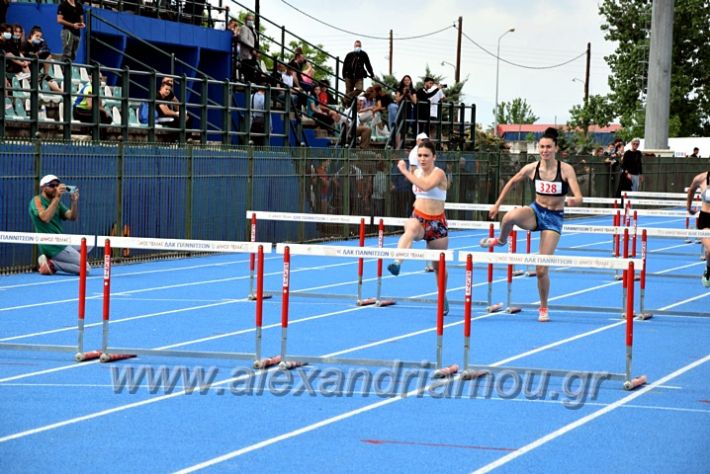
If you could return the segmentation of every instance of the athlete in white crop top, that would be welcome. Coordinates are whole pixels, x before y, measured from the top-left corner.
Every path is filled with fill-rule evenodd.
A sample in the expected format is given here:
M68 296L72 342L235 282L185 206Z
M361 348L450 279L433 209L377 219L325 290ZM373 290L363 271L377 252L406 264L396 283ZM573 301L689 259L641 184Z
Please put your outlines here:
M398 161L398 167L401 173L412 183L415 196L414 210L410 218L405 223L404 233L399 239L398 248L411 248L414 241L425 240L428 249L443 250L448 249L448 229L444 209L446 190L448 186L446 174L442 169L435 166L436 154L434 145L430 142L424 142L418 148L419 167L413 174L404 160ZM401 261L396 260L388 266L388 270L395 276L400 272ZM435 275L438 275L438 261L433 263ZM448 301L445 299L444 314L448 314Z
M688 189L687 205L687 209L690 214L694 214L697 210L692 207L694 197L698 188L700 191L701 207L697 221L697 228L701 230L710 230L710 171L701 173L695 176ZM710 238L703 238L702 242L705 250L706 268L702 277L701 282L704 287L710 287Z

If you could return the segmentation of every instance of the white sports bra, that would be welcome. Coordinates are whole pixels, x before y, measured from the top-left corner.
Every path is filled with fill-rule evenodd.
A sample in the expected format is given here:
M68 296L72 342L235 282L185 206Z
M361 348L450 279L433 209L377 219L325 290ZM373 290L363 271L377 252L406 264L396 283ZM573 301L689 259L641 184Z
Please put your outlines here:
M412 187L413 192L417 198L424 198L442 201L446 201L447 191L443 190L437 186L427 191L423 191L422 189L417 186L413 184ZM414 175L421 178L422 172L421 168L417 168L414 172Z
M701 197L702 201L706 203L710 203L710 172L708 172L706 176L706 187L704 191L701 195Z

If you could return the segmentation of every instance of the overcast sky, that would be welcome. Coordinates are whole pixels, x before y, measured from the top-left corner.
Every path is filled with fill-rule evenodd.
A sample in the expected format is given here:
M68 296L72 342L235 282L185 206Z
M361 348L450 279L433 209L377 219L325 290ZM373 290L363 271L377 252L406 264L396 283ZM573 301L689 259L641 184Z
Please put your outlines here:
M536 67L559 64L579 55L585 51L587 43L591 42L590 94L605 94L609 91L607 81L609 69L603 58L614 50L614 44L605 41L600 26L602 22L596 0L439 0L381 1L369 0L330 2L323 0L287 0L290 4L328 24L357 33L351 34L340 32L303 15L280 0L260 0L261 15L315 44L321 43L325 50L342 58L351 50L355 39L360 39L377 75L388 72L388 41L368 38L364 36L387 37L391 28L394 35L393 73L398 78L408 73L416 80L423 75L427 63L435 74L445 75L447 83L454 83L454 66L440 64L445 61L455 64L457 31L453 28L423 39L401 40L395 39L429 33L454 24L459 16L463 17L463 32L482 47L495 54L499 36L512 27L516 30L501 39L500 57L523 66ZM509 101L517 97L524 98L539 118L538 123L564 123L568 120L570 107L583 101L583 82L585 71L585 56L566 65L548 70L532 70L500 62L499 85L499 102ZM462 43L462 79L469 77L463 90L464 102L477 104L477 121L487 126L493 123L496 81L496 59L464 37ZM272 25L263 22L267 34L280 38L280 32ZM254 0L243 0L243 4L254 9Z

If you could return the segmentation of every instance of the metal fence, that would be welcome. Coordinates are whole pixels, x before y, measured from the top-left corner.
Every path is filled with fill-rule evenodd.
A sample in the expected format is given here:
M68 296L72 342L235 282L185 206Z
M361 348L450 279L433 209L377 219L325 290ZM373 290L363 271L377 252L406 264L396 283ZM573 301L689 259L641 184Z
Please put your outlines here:
M29 142L0 142L0 230L33 232L28 210L30 200L38 191L39 177L55 173L64 183L80 186L80 220L65 223L64 232L79 234L124 234L145 237L230 240L248 240L246 210L258 210L331 214L409 216L413 197L410 185L397 170L397 160L408 158L402 150L364 150L315 148L233 147L201 145L179 145L33 141ZM533 155L441 151L437 153L437 165L446 170L450 183L448 202L492 203L503 184L525 164L537 158ZM695 174L706 170L708 163L668 158L645 158L645 190L681 192ZM341 225L283 222L260 222L258 240L277 242L348 238L357 234L357 229ZM614 192L614 172L596 158L573 156L564 159L577 168L583 194L587 196L611 196ZM0 271L27 271L36 264L36 250L27 246L2 244L0 248ZM534 198L529 183L514 188L505 201L510 204L527 204ZM449 218L483 220L487 217L481 212L452 211Z

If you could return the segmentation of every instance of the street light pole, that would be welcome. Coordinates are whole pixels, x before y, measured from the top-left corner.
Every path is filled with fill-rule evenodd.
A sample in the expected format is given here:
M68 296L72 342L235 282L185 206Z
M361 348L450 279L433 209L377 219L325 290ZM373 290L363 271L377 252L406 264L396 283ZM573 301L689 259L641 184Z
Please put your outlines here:
M495 127L494 132L497 137L498 133L497 128L498 122L497 117L498 107L499 85L499 75L500 53L500 45L502 38L506 35L515 31L515 28L510 28L500 35L497 42L496 67L496 83L495 98L494 119Z

